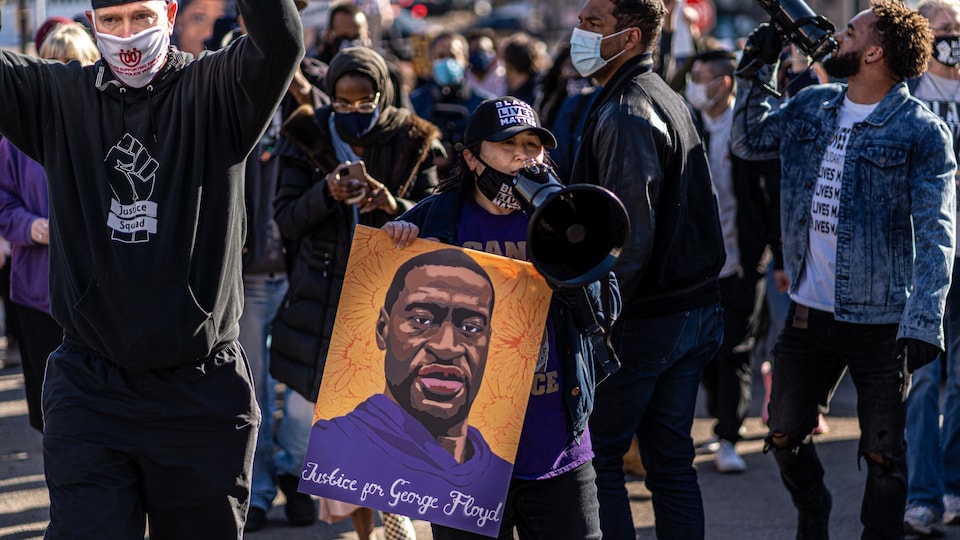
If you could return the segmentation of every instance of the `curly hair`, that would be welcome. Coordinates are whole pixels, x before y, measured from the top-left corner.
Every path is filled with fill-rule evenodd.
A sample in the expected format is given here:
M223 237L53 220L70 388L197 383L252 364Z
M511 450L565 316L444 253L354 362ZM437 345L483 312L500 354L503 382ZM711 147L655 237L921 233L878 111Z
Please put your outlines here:
M651 51L657 42L661 30L663 18L666 14L666 9L662 0L613 0L614 7L613 14L617 21L616 30L619 31L627 28L636 27L641 31L641 46L644 51Z
M884 51L884 59L891 72L901 79L917 78L927 69L927 65L932 53L933 36L927 20L918 12L909 8L899 0L871 0L870 8L878 18L873 25L876 40Z

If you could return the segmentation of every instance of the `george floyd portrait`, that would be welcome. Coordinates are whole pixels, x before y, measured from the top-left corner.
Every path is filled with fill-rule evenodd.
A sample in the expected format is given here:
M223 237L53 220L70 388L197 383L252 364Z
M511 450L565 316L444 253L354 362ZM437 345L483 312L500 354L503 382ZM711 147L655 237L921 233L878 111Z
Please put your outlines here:
M551 290L528 263L423 240L401 251L394 248L385 233L358 226L355 235L300 482L299 490L496 537L546 319Z

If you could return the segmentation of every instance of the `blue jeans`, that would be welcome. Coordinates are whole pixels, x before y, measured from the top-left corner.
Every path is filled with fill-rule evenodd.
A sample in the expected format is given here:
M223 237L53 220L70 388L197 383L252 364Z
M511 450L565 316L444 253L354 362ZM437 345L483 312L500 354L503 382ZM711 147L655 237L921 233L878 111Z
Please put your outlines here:
M278 475L287 475L300 476L302 469L312 425L315 408L315 403L308 400L293 390L287 389L284 396L283 414L276 432L276 443L278 450L274 458L274 463Z
M269 375L269 344L272 321L285 295L288 285L285 275L280 274L273 277L262 275L245 275L243 280L244 288L244 309L239 322L240 333L239 340L247 355L251 368L258 402L262 412L262 422L259 430L254 460L251 493L251 505L265 510L269 509L277 493L274 478L277 473L274 458L275 449L273 417L273 407L275 400L275 380ZM298 468L293 474L298 474Z
M778 292L775 277L774 260L768 263L765 279L765 298L768 320L767 334L760 339L763 345L753 352L760 357L760 361L774 362L773 350L780 333L783 328L790 302L789 294Z
M960 276L960 265L954 265L953 283L948 294L944 324L947 341L946 353L940 359L914 371L912 388L907 402L907 426L906 430L908 471L908 503L927 507L942 512L944 508L942 499L945 494L960 495L960 287L956 284ZM943 394L943 425L941 430L939 420L943 362L946 362L946 379Z
M605 539L634 539L636 535L625 485L622 458L627 451L634 435L638 436L640 453L647 472L646 485L651 492L656 521L656 534L659 539L697 540L704 537L704 516L702 498L693 462L695 454L691 433L698 389L704 366L717 354L723 338L722 310L718 303L708 307L654 318L617 321L612 332L612 342L619 353L623 368L597 387L596 403L590 421L590 429L595 455L601 528Z
M772 434L786 435L790 441L773 448L783 483L792 496L795 506L803 513L819 507L826 492L822 479L824 471L812 443L805 441L818 422L819 407L828 397L847 368L857 389L857 411L860 428L859 457L879 453L883 458L883 465L866 456L867 476L860 515L864 529L861 538L902 538L902 523L906 498L906 450L903 436L906 416L905 393L909 383L905 367L894 355L898 324L856 324L836 321L832 313L809 309L805 324L796 304L791 304L785 327L776 348L776 366L773 373L768 442L775 442Z
M502 540L513 540L515 527L520 540L540 539L547 540L563 539L578 540L599 540L601 536L595 480L596 476L592 466L589 462L559 476L543 480L531 480L511 479L498 538ZM464 540L471 539L482 540L490 537L438 525L432 525L433 540Z

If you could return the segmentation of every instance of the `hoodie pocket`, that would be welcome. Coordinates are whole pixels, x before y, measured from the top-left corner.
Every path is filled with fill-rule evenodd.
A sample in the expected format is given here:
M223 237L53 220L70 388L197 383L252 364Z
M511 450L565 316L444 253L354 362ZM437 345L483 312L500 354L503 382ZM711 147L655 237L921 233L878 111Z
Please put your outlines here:
M88 287L76 305L79 338L110 360L126 368L136 370L155 369L179 365L207 357L218 342L212 314L200 306L188 283L184 280L165 282L126 281L106 282L95 280Z

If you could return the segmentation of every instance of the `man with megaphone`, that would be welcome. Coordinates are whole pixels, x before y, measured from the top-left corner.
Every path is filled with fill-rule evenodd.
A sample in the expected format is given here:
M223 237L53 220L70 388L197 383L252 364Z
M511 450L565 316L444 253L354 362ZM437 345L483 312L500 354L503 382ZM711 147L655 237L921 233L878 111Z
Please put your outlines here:
M599 539L601 535L591 440L587 426L597 381L606 375L605 341L596 341L584 320L608 328L620 311L620 296L616 280L608 268L603 277L576 286L560 286L539 261L535 264L555 289L551 304L535 379L521 433L499 538L513 538L513 528L523 531L524 537L548 539L562 538ZM537 229L538 220L550 222L552 216L541 216L515 187L525 170L550 167L544 148L556 147L554 135L541 126L538 114L528 103L510 96L484 101L468 118L458 172L437 187L437 192L383 228L398 247L405 247L418 236L447 243L525 260L532 257L528 231ZM432 533L437 540L478 538L473 534L434 524ZM558 278L568 285L575 280L565 274ZM612 231L611 236L626 234L623 228ZM538 379L554 381L547 385L537 384Z
M831 496L823 481L824 469L808 436L818 423L818 405L829 395L847 368L857 388L861 435L858 452L867 464L867 479L860 512L864 538L902 538L907 486L906 450L904 441L905 405L912 371L936 359L944 347L942 323L955 252L955 159L950 132L945 123L909 94L905 80L920 75L926 68L933 41L926 19L897 0L873 0L869 9L858 13L835 38L839 47L822 64L828 74L847 83L806 87L780 109L755 81L745 80L737 94L731 150L745 159L781 158L781 225L785 269L790 279L791 306L776 349L767 443L780 468L781 477L798 510L798 538L827 538ZM765 64L776 63L783 41L773 26L761 25L749 38L741 63L759 59ZM757 78L769 82L772 71L768 65L758 71Z

